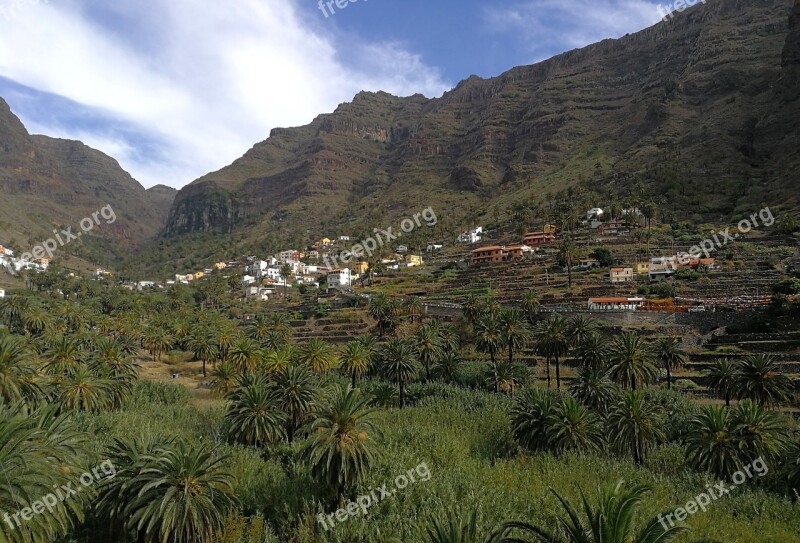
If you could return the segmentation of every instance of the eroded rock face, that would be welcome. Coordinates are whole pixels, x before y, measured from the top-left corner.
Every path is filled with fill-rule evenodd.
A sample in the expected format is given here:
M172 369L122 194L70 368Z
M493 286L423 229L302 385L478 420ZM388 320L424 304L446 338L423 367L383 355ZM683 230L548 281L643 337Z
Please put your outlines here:
M51 236L53 228L63 226L76 226L80 220L108 205L116 212L117 220L93 231L94 235L114 241L113 246L123 252L157 236L163 226L177 191L165 186L149 192L121 168L116 160L79 142L40 136L31 136L6 103L0 98L0 212L3 219L3 243L15 242L17 250L25 250L32 240L37 241Z
M278 129L229 167L199 179L178 194L165 231L168 236L217 228L231 230L242 224L260 224L266 231L278 215L285 227L312 229L347 214L356 203L370 198L391 204L366 206L352 211L382 219L388 210L427 204L425 198L434 192L440 202L463 202L485 209L508 191L534 190L553 180L565 183L578 177L563 174L564 167L590 173L600 155L614 163L614 176L624 180L635 171L655 193L668 190L658 171L665 169L686 180L680 194L689 202L696 194L717 194L729 209L750 198L796 199L798 178L795 174L799 160L787 141L797 137L796 112L798 48L798 4L789 0L717 0L697 6L641 32L572 51L535 65L516 68L488 81L473 75L437 100L416 96L400 98L384 93L361 93L352 101L300 128Z

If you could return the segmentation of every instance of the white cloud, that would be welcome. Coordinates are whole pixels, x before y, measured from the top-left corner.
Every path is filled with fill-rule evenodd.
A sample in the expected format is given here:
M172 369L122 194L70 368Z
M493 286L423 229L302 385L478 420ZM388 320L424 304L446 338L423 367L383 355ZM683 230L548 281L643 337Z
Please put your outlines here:
M511 6L485 8L485 20L490 30L497 32L515 32L526 42L531 54L536 61L550 57L554 50L583 47L607 38L615 38L641 30L658 22L661 17L654 3L643 0L524 0Z
M146 140L162 142L164 161L155 156L146 156L111 126L102 127L64 126L41 119L22 119L31 129L51 136L79 139L110 154L147 187L160 182L177 187L235 160L256 142L265 139L272 127L305 125L319 113L330 111L362 90L382 90L403 96L419 92L435 97L450 87L435 68L425 65L424 61L397 43L362 43L349 36L336 35L335 25L304 18L294 1L240 0L233 2L209 2L201 0L118 0L112 4L94 0L61 0L35 4L36 0L14 0L32 4L10 21L0 15L0 75L26 86L59 96L103 113L105 117L139 129ZM341 58L340 48L357 61L348 66Z

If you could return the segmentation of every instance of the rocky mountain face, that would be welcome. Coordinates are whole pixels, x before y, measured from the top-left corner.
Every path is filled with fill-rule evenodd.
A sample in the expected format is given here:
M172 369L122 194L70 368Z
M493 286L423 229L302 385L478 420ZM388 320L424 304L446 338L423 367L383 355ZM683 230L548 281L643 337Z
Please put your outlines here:
M29 134L21 122L11 111L7 103L0 98L0 228L0 243L7 243L22 253L51 236L53 229L70 226L76 231L81 220L109 204L117 218L111 225L104 218L91 232L92 236L64 247L64 254L73 254L94 262L105 262L109 260L106 250L120 257L158 234L163 227L177 191L161 186L147 190L122 169L116 160L79 142Z
M523 194L539 197L593 177L618 180L621 193L630 179L644 184L656 200L674 206L677 214L722 216L751 208L758 201L776 202L797 201L798 135L798 6L790 0L710 0L640 32L571 51L535 65L518 67L490 80L472 76L436 100L417 95L403 99L384 93L360 93L350 102L300 128L277 129L230 166L196 180L177 194L165 231L167 238L207 231L236 232L243 228L262 232L318 232L323 228L349 227L356 218L374 227L424 205L435 205L459 220L514 201Z

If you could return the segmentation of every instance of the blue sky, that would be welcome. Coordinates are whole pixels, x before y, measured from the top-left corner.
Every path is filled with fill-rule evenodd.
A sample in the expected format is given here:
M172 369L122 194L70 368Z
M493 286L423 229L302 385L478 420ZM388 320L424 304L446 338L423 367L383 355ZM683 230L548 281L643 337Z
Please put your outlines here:
M565 51L646 28L660 19L656 1L640 0L359 0L324 16L316 0L114 0L0 0L0 94L33 133L80 140L117 158L125 169L147 187L160 183L179 188L206 173L229 164L276 127L306 125L319 113L329 112L361 90L381 90L405 96L418 92L434 98L472 74L490 78L518 65L534 63Z

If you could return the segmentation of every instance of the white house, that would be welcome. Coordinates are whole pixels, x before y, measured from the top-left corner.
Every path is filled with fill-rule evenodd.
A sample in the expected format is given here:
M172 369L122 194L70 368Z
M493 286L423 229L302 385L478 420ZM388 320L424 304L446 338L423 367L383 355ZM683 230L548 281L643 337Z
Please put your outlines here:
M244 275L242 278L242 283L247 285L251 285L256 282L256 277L249 275Z
M4 298L5 296L5 291L4 289L0 289L0 298Z
M473 229L468 232L465 232L458 236L456 241L460 243L465 243L472 244L476 243L480 241L483 233L483 228L484 227L480 226Z
M433 252L439 250L443 248L443 244L429 244L427 247L426 251L429 252Z
M408 246L404 245L400 245L396 248L396 252L401 254L409 252L408 251Z
M347 242L351 241L351 240L350 236L344 235L338 237L338 240L343 242Z
M607 297L603 298L589 298L588 303L588 310L617 310L634 311L639 308L644 304L644 298L638 297Z
M277 281L281 279L280 273L280 269L275 267L269 267L264 270L264 276L269 279Z
M328 273L327 278L328 290L344 287L350 287L352 279L350 269L346 268L339 269L335 269Z
M604 213L604 211L600 208L592 208L586 212L586 219L588 220L595 219L599 219L603 217Z

